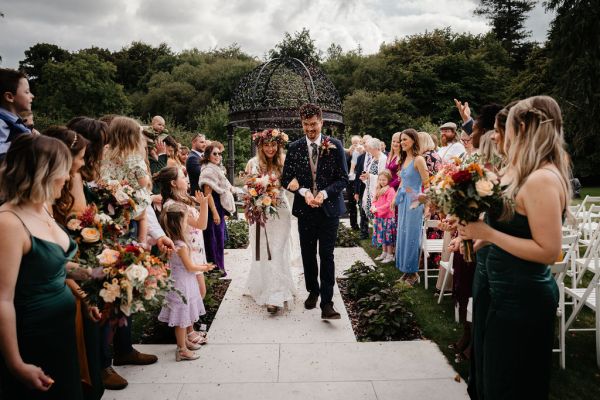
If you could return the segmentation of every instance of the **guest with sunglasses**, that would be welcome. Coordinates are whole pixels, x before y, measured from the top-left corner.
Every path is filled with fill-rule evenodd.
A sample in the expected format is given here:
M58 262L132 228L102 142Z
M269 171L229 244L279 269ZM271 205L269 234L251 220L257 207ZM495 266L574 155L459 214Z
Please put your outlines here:
M216 142L206 146L203 159L199 183L200 187L204 194L209 200L209 213L207 227L203 232L206 251L207 261L215 264L226 276L224 260L225 224L224 215L231 215L236 212L233 194L233 187L226 177L225 172L221 167L222 155L222 150Z

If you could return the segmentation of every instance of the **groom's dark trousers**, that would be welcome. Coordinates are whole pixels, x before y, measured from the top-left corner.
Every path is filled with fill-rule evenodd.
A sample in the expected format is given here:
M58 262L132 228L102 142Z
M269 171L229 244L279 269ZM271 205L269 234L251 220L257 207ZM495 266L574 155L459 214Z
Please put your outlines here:
M339 217L328 217L321 207L310 210L310 214L298 219L298 225L301 248L301 252L304 269L306 287L308 292L320 294L321 298L321 306L332 303L333 289L335 282L334 250L339 222ZM319 281L319 269L317 259L317 246L321 262L320 271L320 284Z

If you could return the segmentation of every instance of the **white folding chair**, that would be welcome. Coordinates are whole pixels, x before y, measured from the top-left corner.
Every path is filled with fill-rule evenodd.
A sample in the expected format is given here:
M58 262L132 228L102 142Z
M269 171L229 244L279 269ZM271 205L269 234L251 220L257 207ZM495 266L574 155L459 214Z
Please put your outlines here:
M565 291L564 278L572 267L574 258L576 254L575 249L578 243L578 235L564 236L562 242L563 246L564 256L562 260L556 263L551 266L551 271L556 281L559 291L559 304L557 310L557 316L559 320L558 348L552 350L560 354L560 365L562 369L566 369L566 352L565 339L566 335L565 320ZM565 251L565 247L568 249Z
M453 269L454 253L453 251L450 255L449 259L447 262L443 261L440 261L440 270L444 268L445 272L440 291L438 299L438 304L441 304L442 299L445 294L444 293L446 286L448 278L448 276L453 275Z
M582 270L579 274L576 288L564 288L565 294L569 296L573 299L573 309L565 325L564 331L595 331L597 364L600 369L600 272L600 258L598 252L600 244L600 235L595 235L586 252L590 255L586 258L577 260L577 264L581 266ZM595 328L571 328L577 316L585 305L595 313ZM593 275L587 287L578 287L585 270L592 273Z
M584 240L589 240L593 233L599 229L600 223L600 205L592 204L588 209L582 212L583 218L583 222L579 226Z
M423 261L424 283L425 289L428 289L428 279L438 279L438 274L431 275L429 271L428 260L430 255L439 253L440 255L443 251L443 239L427 239L427 230L430 228L438 228L440 221L438 220L424 220L422 231L421 250Z

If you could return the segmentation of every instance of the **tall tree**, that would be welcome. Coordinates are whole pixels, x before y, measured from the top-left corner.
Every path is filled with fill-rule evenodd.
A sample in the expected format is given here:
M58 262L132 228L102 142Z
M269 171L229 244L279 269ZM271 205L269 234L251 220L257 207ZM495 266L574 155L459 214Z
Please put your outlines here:
M116 80L124 86L125 90L129 92L142 91L146 91L146 84L153 74L160 71L170 71L176 63L176 58L169 46L162 42L157 48L142 42L132 42L129 46L125 47L114 54L114 63L117 68Z
M576 171L581 177L592 176L598 178L600 167L600 90L600 11L600 0L553 0L546 3L547 7L556 12L556 16L551 25L547 46L550 57L549 74L553 79L554 93L564 113L566 138L571 148Z
M290 33L286 32L282 41L275 45L275 47L269 51L269 58L286 57L298 58L302 61L317 64L321 63L322 56L322 52L316 47L315 42L311 37L308 28L304 28L299 32L295 32L293 36Z
M129 102L123 91L123 87L115 82L116 67L112 63L100 60L96 54L90 54L83 52L72 55L67 61L47 63L44 67L42 73L44 81L39 84L35 109L46 115L65 120L80 115L95 117L110 113L127 113L129 106Z
M484 16L489 20L492 27L492 31L501 42L503 46L515 62L515 67L522 68L524 62L528 55L531 46L525 40L531 36L531 31L527 31L524 26L528 14L535 6L538 1L532 0L480 0L480 4L474 11L475 15Z
M29 77L31 89L35 94L37 91L37 85L43 83L42 72L47 63L60 63L69 59L71 55L68 51L63 49L56 45L47 43L38 43L31 47L25 51L25 59L19 62L19 69L23 70Z

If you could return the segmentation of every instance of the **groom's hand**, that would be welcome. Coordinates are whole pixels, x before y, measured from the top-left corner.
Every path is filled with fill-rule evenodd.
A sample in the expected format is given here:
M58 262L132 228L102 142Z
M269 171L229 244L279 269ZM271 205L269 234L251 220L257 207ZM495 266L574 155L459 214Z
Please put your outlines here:
M323 204L324 198L324 197L322 192L319 192L313 201L313 206L315 207L319 207Z
M307 190L304 197L305 197L306 204L312 207L313 207L314 197L312 193L311 192Z

